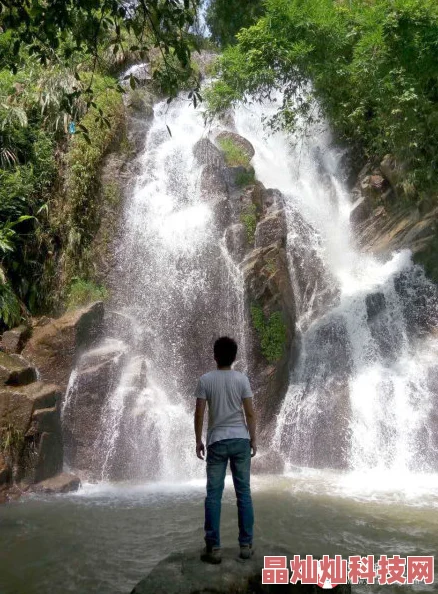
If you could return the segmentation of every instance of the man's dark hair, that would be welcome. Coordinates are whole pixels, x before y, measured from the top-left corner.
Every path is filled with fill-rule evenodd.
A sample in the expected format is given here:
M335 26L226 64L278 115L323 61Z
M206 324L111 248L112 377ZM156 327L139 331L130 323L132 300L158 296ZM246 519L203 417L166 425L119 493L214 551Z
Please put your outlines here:
M224 336L217 339L214 344L214 356L217 364L221 367L231 366L234 361L235 361L238 347L234 339Z

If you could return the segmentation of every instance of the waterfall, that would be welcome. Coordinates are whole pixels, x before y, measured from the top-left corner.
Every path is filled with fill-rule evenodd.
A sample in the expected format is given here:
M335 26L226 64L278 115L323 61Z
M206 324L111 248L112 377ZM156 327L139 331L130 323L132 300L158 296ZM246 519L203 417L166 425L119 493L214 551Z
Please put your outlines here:
M436 432L438 376L437 360L438 346L438 304L436 288L425 278L422 269L413 265L408 249L381 260L356 248L349 219L352 206L342 172L343 152L335 146L327 130L315 126L305 137L295 140L282 133L269 134L261 123L276 107L272 104L238 108L233 115L237 132L250 141L256 151L252 161L258 179L268 188L277 188L283 197L287 223L287 256L296 307L297 330L289 387L275 422L271 443L292 466L395 472L437 471L438 438ZM126 202L108 319L105 344L84 355L71 378L63 412L67 442L67 462L74 468L77 451L100 479L178 480L202 475L203 468L194 455L193 420L193 393L198 376L212 368L213 339L222 334L234 335L240 345L236 369L247 370L245 295L242 271L226 247L224 212L235 207L220 183L215 189L205 185L205 166L195 156L197 143L208 136L200 113L181 98L171 103L158 102L137 166L140 173ZM81 415L76 412L80 395L93 389L81 386L81 378L93 376L95 384L105 383L104 395L93 420L84 405ZM81 423L89 427L91 446L68 447L70 433ZM232 242L234 226L227 226Z
M237 368L245 369L244 297L242 276L227 250L224 239L225 227L220 215L228 201L218 188L206 187L202 166L194 156L194 147L206 134L202 114L182 98L168 105L166 100L155 105L153 119L145 140L145 148L136 165L140 173L126 203L121 241L118 248L113 297L109 307L111 314L106 333L109 340L122 339L126 345L124 362L118 372L118 380L111 386L99 411L91 465L98 476L104 480L129 478L163 480L187 479L202 474L203 468L195 454L193 425L194 393L198 377L213 368L213 342L219 335L228 334L236 338L239 346ZM67 400L72 411L78 388L72 380Z
M299 356L292 371L289 388L277 419L272 445L284 454L290 464L303 466L341 468L360 471L390 470L396 473L438 470L438 441L435 430L437 409L438 373L438 336L430 331L438 326L438 303L436 287L425 278L422 269L413 265L408 249L395 254L383 261L361 252L355 247L349 220L351 205L344 181L341 152L333 144L328 131L316 128L294 145L284 134L267 135L262 126L262 117L273 113L273 106L252 106L250 110L241 107L236 114L237 131L254 145L256 153L253 161L257 176L266 186L280 188L285 200L288 230L288 257L298 312Z

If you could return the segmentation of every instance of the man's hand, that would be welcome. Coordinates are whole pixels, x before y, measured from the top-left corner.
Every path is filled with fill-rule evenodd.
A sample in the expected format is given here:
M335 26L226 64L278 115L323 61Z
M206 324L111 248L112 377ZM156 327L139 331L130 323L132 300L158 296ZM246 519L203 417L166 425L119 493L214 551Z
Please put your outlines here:
M256 455L257 451L257 444L255 440L251 440L250 442L251 452L251 457L254 457Z
M201 441L196 444L196 454L199 459L204 460L205 458L205 450L204 443Z

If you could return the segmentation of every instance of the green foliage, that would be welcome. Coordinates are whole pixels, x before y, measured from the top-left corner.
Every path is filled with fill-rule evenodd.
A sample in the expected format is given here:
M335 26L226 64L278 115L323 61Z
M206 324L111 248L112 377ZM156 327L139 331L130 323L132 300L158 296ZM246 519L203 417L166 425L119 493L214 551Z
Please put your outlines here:
M281 312L273 312L267 320L259 303L253 303L250 308L252 321L253 325L256 330L260 340L261 348L263 354L267 361L271 363L278 361L283 356L286 342L287 333L285 323Z
M95 301L107 300L109 296L109 293L105 286L95 284L92 281L81 278L74 278L71 284L68 292L67 305L68 309L71 309L88 304Z
M248 169L250 170L243 171L239 171L236 176L235 179L235 183L240 187L244 187L253 184L255 181L255 173L253 169Z
M438 252L438 233L429 244L425 250L419 253L414 254L413 259L415 263L421 265L424 269L427 276L434 282L438 284L438 260L437 256Z
M72 136L66 157L67 215L64 222L68 236L68 255L75 260L80 257L83 250L94 237L94 233L99 223L97 212L97 178L96 174L103 157L109 149L123 122L124 115L121 97L117 90L110 87L111 80L95 74L94 81L95 107L91 108L80 122L85 134ZM99 110L105 108L108 122L102 121Z
M224 154L225 160L228 166L242 166L246 167L249 166L250 159L245 151L236 143L230 138L221 138L217 140L221 149Z
M206 21L210 31L212 40L223 47L235 43L236 39L236 35L241 28L250 26L263 13L263 8L261 0L211 0L206 12Z
M74 2L47 2L43 0L13 0L8 3L10 10L0 10L0 25L5 41L0 42L0 61L15 73L21 68L29 55L45 67L59 62L72 65L74 76L81 82L81 67L85 62L94 73L98 65L112 65L107 54L112 53L117 65L135 55L144 60L151 49L155 48L163 57L163 69L156 74L161 86L171 97L176 95L178 83L170 57L174 55L183 69L190 70L190 52L196 48L196 36L190 34L189 29L195 22L198 0L171 1L153 0L140 0L136 2L127 2L95 0L78 0ZM75 101L83 95L89 106L93 100L92 86L90 82L84 89L80 84L63 94L63 103L67 112L72 114ZM131 76L131 82L135 85L135 77Z
M0 328L10 328L19 325L22 319L20 302L9 283L8 284L5 277L0 269Z
M0 451L12 460L16 460L20 453L24 444L24 436L23 432L15 427L12 423L8 422L5 426L0 428L1 431L0 436Z
M110 206L114 207L118 207L122 199L122 195L119 184L116 182L112 181L107 183L103 188L104 199Z
M278 91L283 92L278 111L270 123L273 128L285 128L303 133L311 123L323 117L328 118L339 140L348 142L359 157L378 161L387 153L393 154L405 167L405 179L400 182L417 195L437 188L436 171L438 160L438 135L430 132L438 129L438 69L437 50L438 28L438 4L433 0L355 0L349 1L317 0L310 2L299 0L265 0L266 13L257 23L237 34L238 44L228 48L217 62L216 73L219 77L207 95L211 115L221 112L239 101L262 100Z
M250 204L246 206L241 214L240 219L244 225L246 229L246 234L248 243L253 244L254 242L257 223L258 218L257 215L257 208L254 203L250 203Z

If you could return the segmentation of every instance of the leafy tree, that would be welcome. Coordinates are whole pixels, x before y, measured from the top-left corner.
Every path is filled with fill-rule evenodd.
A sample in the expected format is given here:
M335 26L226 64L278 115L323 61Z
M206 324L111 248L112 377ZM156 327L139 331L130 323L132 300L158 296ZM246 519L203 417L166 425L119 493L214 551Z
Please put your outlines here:
M210 31L212 39L221 46L225 47L236 42L236 35L240 29L252 25L263 12L263 8L261 0L211 0L206 11L206 21Z
M219 78L208 95L210 114L222 111L239 101L262 100L280 92L282 97L277 114L270 122L274 128L305 129L314 119L328 118L339 139L348 142L361 158L381 159L385 153L392 153L403 164L405 172L402 185L406 195L424 195L436 186L436 168L438 164L438 75L438 4L433 0L353 0L349 1L321 0L265 0L266 13L256 24L237 33L237 45L226 49L216 66Z
M175 68L175 59L187 74L191 71L190 60L191 51L196 48L196 40L189 32L189 28L194 22L199 0L127 0L0 0L0 24L5 40L0 46L0 58L5 66L17 73L28 55L35 56L40 63L45 66L55 63L71 63L76 79L80 81L80 66L83 61L88 61L93 72L105 61L105 46L110 46L113 54L133 52L144 58L150 50L154 49L162 55L163 69L157 70L155 75L162 89L171 96L175 96L179 87L181 68ZM64 107L69 113L73 110L75 99L82 94L86 99L88 105L92 104L92 78L84 90L79 85L64 94ZM131 84L135 85L135 79L131 76Z

